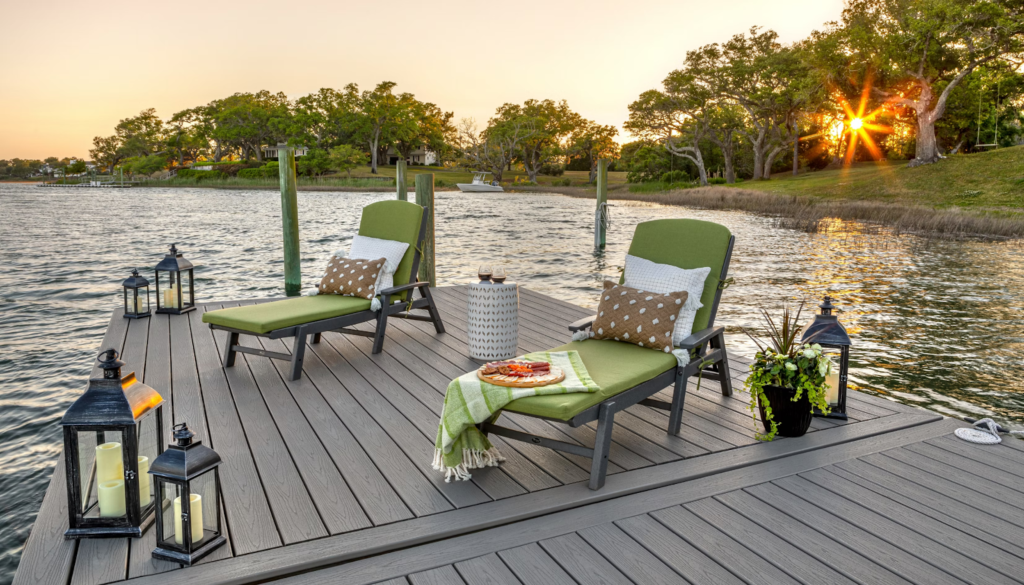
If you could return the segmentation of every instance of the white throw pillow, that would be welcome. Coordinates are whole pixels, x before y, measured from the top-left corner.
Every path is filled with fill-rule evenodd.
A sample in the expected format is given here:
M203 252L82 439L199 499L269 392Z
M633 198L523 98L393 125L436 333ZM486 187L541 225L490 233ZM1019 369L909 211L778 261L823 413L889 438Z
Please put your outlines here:
M380 291L394 286L394 274L409 247L408 243L356 235L353 239L348 257L354 259L361 259L370 260L382 257L386 259L385 269L381 271L377 281L375 290Z
M695 315L703 305L700 301L706 279L710 272L710 267L706 267L688 270L665 264L659 264L649 260L626 254L624 277L624 284L629 287L660 294L684 291L688 292L688 299L678 314L673 331L673 345L677 347L680 342L691 334Z

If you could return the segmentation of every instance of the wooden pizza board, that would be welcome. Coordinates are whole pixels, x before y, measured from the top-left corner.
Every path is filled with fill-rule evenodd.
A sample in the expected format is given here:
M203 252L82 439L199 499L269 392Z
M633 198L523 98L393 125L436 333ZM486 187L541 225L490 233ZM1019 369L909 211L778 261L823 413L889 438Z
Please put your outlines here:
M559 383L565 379L565 374L559 367L552 365L549 373L543 376L530 377L526 378L505 376L501 374L485 375L481 372L484 366L477 370L478 377L482 380L491 384L506 387L529 388L544 386Z

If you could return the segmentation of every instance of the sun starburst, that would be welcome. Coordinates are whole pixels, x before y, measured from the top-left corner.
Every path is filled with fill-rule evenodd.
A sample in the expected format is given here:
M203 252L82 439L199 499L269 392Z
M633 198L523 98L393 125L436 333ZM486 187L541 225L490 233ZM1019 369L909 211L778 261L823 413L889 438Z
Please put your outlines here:
M849 133L849 142L846 149L845 164L849 165L855 156L858 142L863 142L873 159L877 160L883 158L883 154L877 144L871 136L870 132L881 133L892 133L892 127L872 122L886 109L884 105L866 113L865 112L869 104L872 82L869 78L864 85L856 111L851 106L847 100L839 93L837 100L846 114L846 121L844 125L844 134Z

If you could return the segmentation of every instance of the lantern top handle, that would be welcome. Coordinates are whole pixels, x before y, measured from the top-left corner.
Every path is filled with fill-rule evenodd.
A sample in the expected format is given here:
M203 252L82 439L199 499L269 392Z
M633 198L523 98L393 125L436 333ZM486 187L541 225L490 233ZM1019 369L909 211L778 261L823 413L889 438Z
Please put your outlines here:
M174 425L173 430L173 437L176 441L179 447L186 447L192 444L192 440L195 435L188 427L185 422Z
M119 354L115 349L111 348L102 352L98 355L97 360L104 373L103 377L106 379L120 379L120 369L127 364L119 360Z
M188 260L184 258L182 252L176 246L176 242L169 245L169 251L161 261L155 266L156 270L171 271L179 271L193 268L193 264Z
M822 315L831 315L834 308L835 308L831 301L833 300L830 295L825 295L823 302L819 306Z

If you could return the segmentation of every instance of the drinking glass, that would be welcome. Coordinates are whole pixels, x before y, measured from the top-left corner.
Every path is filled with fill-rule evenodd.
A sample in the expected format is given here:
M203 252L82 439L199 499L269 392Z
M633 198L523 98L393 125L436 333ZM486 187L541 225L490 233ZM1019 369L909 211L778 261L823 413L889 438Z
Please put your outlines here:
M496 283L503 283L506 278L506 272L504 266L498 266L493 269L491 279Z
M478 275L481 282L488 282L491 280L492 272L492 267L488 264L484 264L479 267L478 271Z

